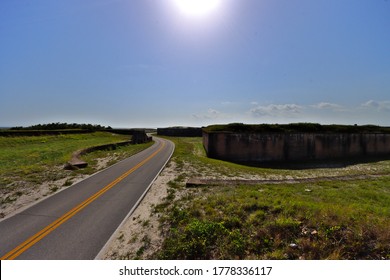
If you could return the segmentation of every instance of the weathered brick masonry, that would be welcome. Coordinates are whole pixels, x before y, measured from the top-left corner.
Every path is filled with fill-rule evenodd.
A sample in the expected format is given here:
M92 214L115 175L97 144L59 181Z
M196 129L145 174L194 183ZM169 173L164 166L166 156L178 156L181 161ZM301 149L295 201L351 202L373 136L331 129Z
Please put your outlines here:
M276 133L226 132L211 132L203 131L203 144L209 157L238 162L257 162L290 161L321 160L351 158L358 158L372 156L390 156L390 134L382 133L289 133L286 132Z
M201 137L202 135L202 128L198 127L169 127L167 128L158 128L157 130L157 134L160 135L166 136L181 137Z

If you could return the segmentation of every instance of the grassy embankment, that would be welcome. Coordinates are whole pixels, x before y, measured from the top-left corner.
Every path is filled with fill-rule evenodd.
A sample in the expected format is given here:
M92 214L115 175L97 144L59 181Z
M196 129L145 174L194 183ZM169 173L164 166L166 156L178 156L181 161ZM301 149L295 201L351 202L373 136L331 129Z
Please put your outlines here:
M151 145L152 143L119 147L113 151L97 151L83 156L84 160L89 163L87 168L74 171L68 171L63 169L64 164L71 158L72 153L78 150L94 146L119 142L129 140L131 136L117 135L105 132L94 132L96 133L62 135L54 136L36 136L14 137L0 137L0 183L1 205L15 201L20 196L39 187L42 182L55 182L64 178L68 178L63 186L68 186L72 184L72 179L78 175L83 174L91 174L97 171L99 159L110 156L110 160L109 165L140 151ZM56 191L59 187L53 183L52 191Z
M390 161L357 164L342 168L287 170L250 167L207 158L201 143L201 138L170 138L177 146L172 160L176 162L178 177L169 183L168 195L162 204L155 206L155 211L161 215L161 229L166 237L161 250L155 253L154 258L169 259L390 259ZM186 179L194 176L200 177L229 178L237 177L246 178L282 179L279 184L270 184L227 186L222 185L201 187L191 189L185 188ZM319 178L313 182L290 184L282 181L290 178ZM351 176L349 181L320 181L323 176ZM379 176L373 178L356 179L352 176L362 174Z

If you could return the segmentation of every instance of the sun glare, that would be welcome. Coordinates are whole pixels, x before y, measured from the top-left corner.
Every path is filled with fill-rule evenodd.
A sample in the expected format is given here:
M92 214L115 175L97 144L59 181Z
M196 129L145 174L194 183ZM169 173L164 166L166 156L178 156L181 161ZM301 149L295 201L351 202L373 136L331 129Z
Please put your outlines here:
M217 9L221 2L221 0L174 0L174 1L176 5L183 14L190 16L202 16L208 14L213 11Z

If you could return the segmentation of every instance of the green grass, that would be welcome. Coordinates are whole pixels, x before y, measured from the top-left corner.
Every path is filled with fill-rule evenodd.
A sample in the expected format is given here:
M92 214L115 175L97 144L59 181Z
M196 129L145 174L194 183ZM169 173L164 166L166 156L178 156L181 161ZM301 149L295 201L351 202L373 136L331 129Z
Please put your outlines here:
M161 259L390 259L390 161L385 161L352 165L344 168L331 168L296 170L258 168L240 165L207 158L202 147L201 138L169 138L177 144L173 159L177 164L178 177L169 184L171 190L163 203L155 207L155 211L161 214L161 229L166 237L161 249L153 257ZM243 176L247 174L265 178L292 178L341 176L351 176L349 181L324 181L318 180L311 183L226 186L209 186L192 189L185 189L185 181L191 176L213 176L217 178L224 177ZM353 176L363 174L382 174L373 179L354 179Z
M129 136L117 135L105 132L96 132L88 134L75 134L52 136L3 137L0 137L0 190L4 193L12 190L16 182L24 182L37 184L43 181L51 181L63 178L69 175L69 171L65 171L61 168L71 157L72 153L78 150L93 146L119 142L129 140ZM98 157L103 157L110 153L106 151L100 151L85 155L85 160L91 164L87 169L74 172L75 173L90 173L94 172L94 163ZM145 148L150 144L144 145L132 145L125 147L118 148L116 152L127 156Z

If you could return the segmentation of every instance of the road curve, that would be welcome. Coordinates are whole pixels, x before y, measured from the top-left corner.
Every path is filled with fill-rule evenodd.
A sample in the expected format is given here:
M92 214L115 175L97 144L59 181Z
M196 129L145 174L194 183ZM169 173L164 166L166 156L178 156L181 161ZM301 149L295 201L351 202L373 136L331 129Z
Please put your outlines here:
M174 145L171 141L154 137L155 143L149 148L102 171L34 205L23 211L0 222L0 259L37 259L42 260L51 259L70 260L94 259L121 223L137 206L153 182L170 158L174 150Z

